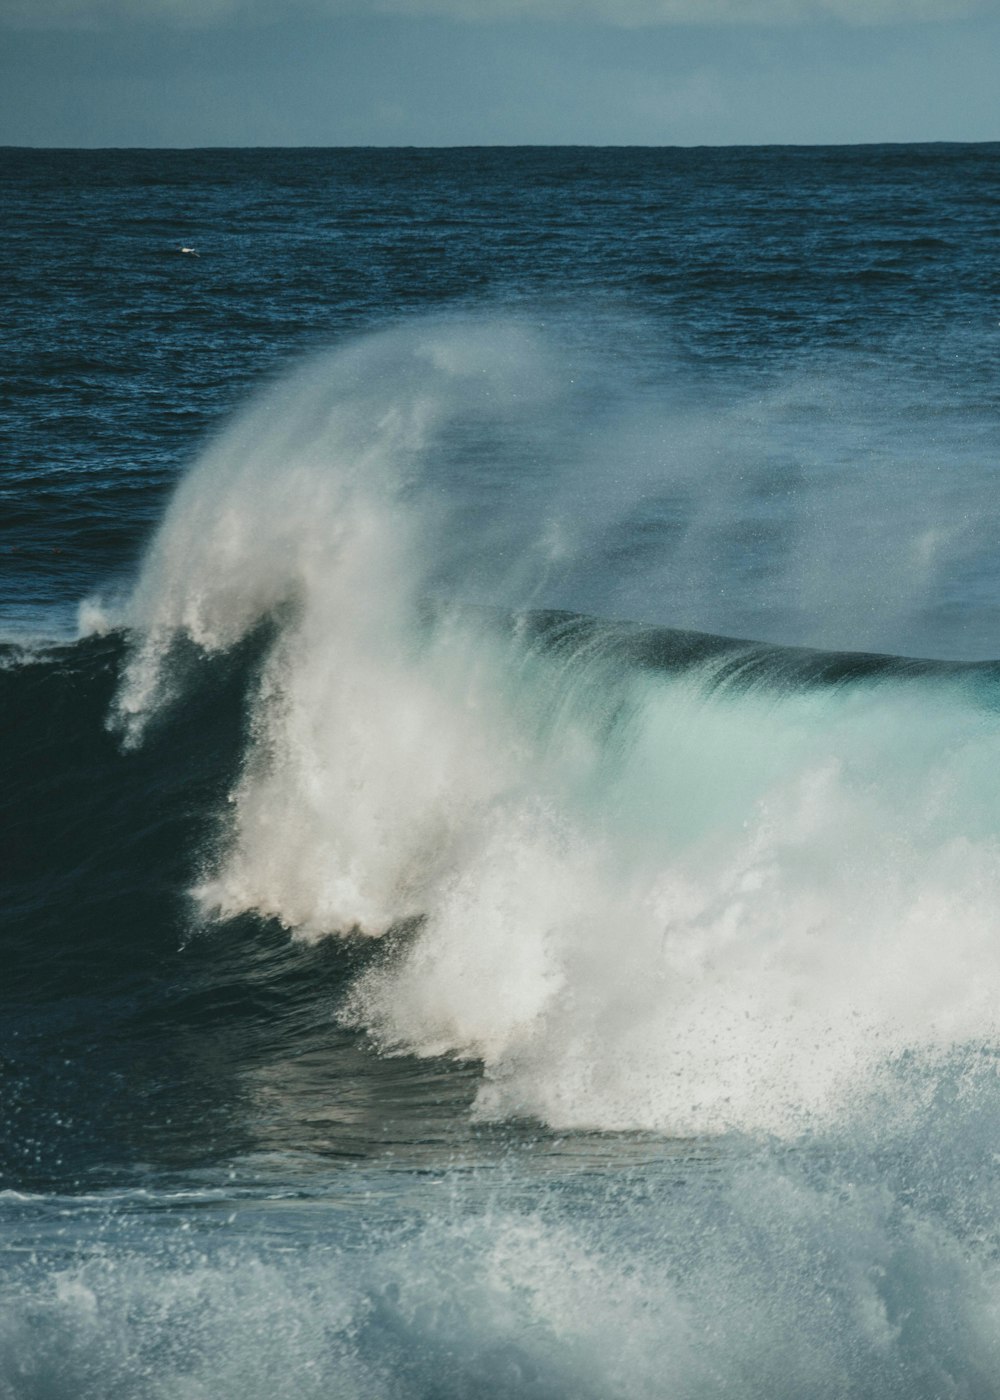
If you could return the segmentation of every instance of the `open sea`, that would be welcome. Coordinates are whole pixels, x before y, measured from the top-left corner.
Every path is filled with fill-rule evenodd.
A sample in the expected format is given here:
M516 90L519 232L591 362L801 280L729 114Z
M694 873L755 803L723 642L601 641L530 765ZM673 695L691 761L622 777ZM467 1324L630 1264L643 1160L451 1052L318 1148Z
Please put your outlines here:
M1000 144L834 148L0 151L0 1398L27 1400L986 1400L1000 1396Z

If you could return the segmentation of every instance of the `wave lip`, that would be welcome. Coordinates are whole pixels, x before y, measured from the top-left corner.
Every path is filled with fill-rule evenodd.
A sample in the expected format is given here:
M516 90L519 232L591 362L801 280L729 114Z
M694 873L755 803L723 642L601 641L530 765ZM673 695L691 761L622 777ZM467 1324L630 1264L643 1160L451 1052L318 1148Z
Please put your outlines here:
M994 681L1000 678L1000 661L951 661L863 651L834 651L770 643L629 621L612 621L555 609L535 609L513 616L509 628L559 654L572 656L593 653L607 655L622 665L667 676L689 670L699 672L698 682L705 690L769 688L778 691L814 687L834 687L881 681Z

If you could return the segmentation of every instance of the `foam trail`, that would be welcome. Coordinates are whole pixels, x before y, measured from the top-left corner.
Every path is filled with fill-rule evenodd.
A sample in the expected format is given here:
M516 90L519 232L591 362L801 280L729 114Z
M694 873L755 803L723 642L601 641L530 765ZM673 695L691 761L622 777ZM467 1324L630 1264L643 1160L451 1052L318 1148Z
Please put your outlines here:
M359 978L342 1012L386 1049L478 1057L486 1067L477 1107L484 1116L531 1115L560 1126L637 1127L687 1134L735 1128L788 1133L847 1111L891 1058L914 1048L929 1056L997 1042L995 911L1000 890L994 772L1000 753L1000 729L964 673L888 664L849 684L851 667L824 660L813 675L778 651L732 668L732 653L696 649L675 665L639 663L617 628L500 624L486 611L427 605L429 594L533 600L573 553L553 522L564 479L548 503L524 445L529 426L568 420L557 359L523 326L430 323L370 338L318 363L269 394L204 454L178 490L128 608L135 644L117 701L117 723L133 744L185 675L183 644L224 652L266 622L273 632L252 705L252 736L219 854L194 892L203 912L223 919L249 910L276 917L302 937L411 929L400 951Z

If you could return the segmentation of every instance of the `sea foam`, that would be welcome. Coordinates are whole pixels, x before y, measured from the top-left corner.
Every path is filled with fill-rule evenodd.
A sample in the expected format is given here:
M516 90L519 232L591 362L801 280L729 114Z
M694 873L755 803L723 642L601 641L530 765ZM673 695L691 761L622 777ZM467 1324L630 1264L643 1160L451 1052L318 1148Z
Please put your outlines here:
M244 768L193 894L202 917L225 919L249 911L279 919L299 938L393 936L390 953L354 981L339 1012L385 1050L477 1058L485 1068L475 1111L486 1117L526 1116L564 1127L640 1128L685 1135L736 1129L788 1134L861 1111L901 1055L932 1061L998 1044L996 911L1000 892L994 771L1000 752L994 709L958 675L838 686L723 685L709 663L664 671L628 664L598 630L574 647L553 647L510 612L586 593L588 551L621 520L601 519L597 486L610 439L606 415L596 456L563 353L529 326L486 321L426 322L365 338L302 369L264 395L210 445L179 486L123 615L133 641L113 720L131 746L192 675L177 659L185 645L212 655L267 627L267 654L252 694Z

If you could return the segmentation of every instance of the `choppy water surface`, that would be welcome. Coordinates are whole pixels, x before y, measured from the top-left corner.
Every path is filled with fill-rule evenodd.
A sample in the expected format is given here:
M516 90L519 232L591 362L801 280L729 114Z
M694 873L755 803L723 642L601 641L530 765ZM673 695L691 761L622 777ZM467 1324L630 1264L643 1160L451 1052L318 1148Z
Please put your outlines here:
M1000 876L997 445L996 146L734 151L570 150L0 153L5 200L4 607L0 691L5 736L0 1187L0 1396L48 1396L988 1396L1000 1393L997 1173Z

